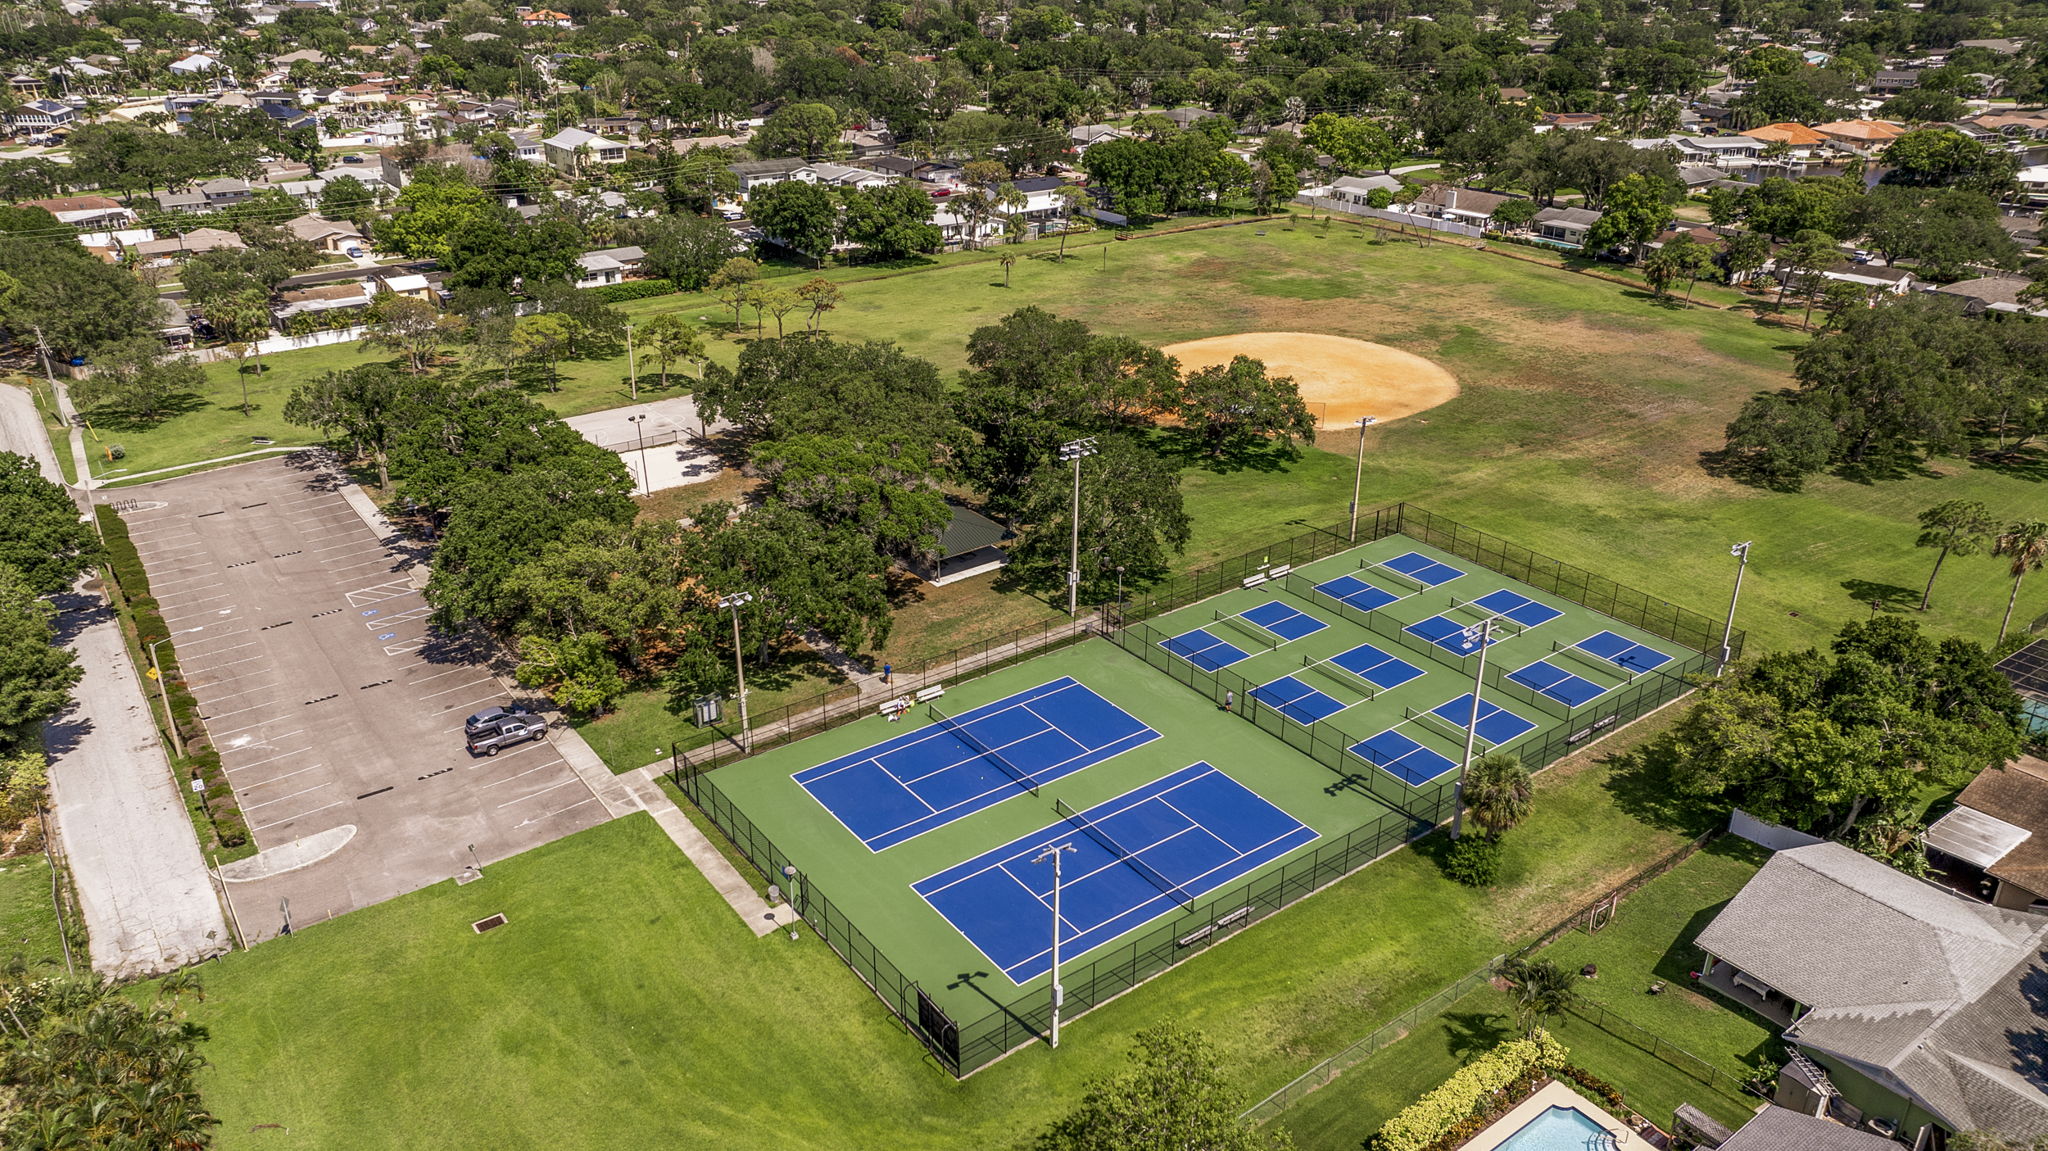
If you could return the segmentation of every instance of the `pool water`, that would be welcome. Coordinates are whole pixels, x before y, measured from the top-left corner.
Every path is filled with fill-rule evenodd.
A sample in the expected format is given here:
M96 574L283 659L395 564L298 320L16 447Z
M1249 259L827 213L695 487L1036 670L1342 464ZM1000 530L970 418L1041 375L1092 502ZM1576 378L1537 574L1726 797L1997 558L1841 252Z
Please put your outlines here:
M1498 1145L1497 1151L1605 1151L1613 1146L1605 1128L1582 1112L1569 1107L1553 1106L1533 1119L1505 1141Z

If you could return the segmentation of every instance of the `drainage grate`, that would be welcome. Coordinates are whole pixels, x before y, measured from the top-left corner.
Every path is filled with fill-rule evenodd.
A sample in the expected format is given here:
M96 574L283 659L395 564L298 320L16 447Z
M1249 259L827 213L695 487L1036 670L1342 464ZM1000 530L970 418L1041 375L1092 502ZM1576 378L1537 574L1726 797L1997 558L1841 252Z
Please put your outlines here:
M472 928L476 933L481 934L505 925L509 921L502 912L471 923Z

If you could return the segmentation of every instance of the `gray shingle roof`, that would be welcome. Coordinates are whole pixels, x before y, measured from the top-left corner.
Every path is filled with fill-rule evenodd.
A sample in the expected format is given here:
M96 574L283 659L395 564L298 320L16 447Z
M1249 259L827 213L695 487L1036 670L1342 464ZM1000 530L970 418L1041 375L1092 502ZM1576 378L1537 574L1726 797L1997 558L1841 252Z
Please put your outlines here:
M1761 1111L1720 1147L1720 1151L1901 1151L1900 1144L1873 1133L1845 1127L1831 1121L1773 1105Z

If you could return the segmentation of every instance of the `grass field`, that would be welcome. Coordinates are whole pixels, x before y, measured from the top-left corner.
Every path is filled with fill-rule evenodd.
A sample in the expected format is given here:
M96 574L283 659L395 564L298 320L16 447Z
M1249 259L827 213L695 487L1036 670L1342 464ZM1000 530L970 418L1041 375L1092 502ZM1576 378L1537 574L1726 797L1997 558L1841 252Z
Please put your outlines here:
M64 956L55 909L52 901L51 868L47 858L39 853L0 861L0 961L19 957L32 967L47 965L62 967Z
M323 924L210 966L196 1020L209 1028L207 1098L223 1119L221 1147L274 1147L285 1138L256 1124L286 1124L291 1146L365 1148L440 1145L603 1148L693 1142L732 1148L1002 1147L1016 1144L1073 1098L1084 1079L1117 1066L1133 1032L1160 1018L1177 1018L1217 1043L1236 1086L1255 1099L1608 886L1645 858L1682 843L1686 830L1646 821L1645 782L1605 743L1539 776L1536 813L1508 842L1503 883L1479 892L1444 881L1426 854L1403 850L1074 1023L1057 1053L1031 1047L959 1085L926 1061L865 988L816 939L754 938L645 817L628 817L493 866L477 885L444 884ZM467 924L501 910L511 925L478 938Z

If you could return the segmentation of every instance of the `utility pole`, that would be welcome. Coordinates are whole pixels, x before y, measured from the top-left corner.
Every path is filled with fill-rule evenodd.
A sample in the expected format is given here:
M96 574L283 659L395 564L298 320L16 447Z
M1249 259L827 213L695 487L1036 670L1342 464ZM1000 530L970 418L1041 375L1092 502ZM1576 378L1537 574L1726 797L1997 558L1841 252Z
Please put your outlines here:
M1731 547L1730 554L1739 559L1738 568L1724 631L1719 663L1716 674L1721 675L1732 658L1732 631L1744 575L1753 541L1744 541Z
M637 373L633 335L634 330L632 324L626 324L625 329L628 343L629 363L629 385L631 392L631 399L637 403Z
M1051 966L1051 1007L1050 1046L1055 1049L1059 1046L1060 1026L1064 995L1060 969L1060 948L1062 868L1061 854L1076 852L1071 842L1048 846L1031 862L1042 863L1049 859L1053 864Z
M1462 834L1464 805L1463 798L1466 776L1473 758L1488 645L1492 642L1494 618L1489 617L1480 623L1467 628L1462 633L1463 646L1469 650L1476 644L1478 648L1478 661L1462 759L1454 786L1454 811L1451 838L1456 841Z
M1097 453L1099 449L1095 437L1086 437L1061 445L1057 457L1062 461L1071 461L1074 466L1070 558L1070 567L1068 573L1068 613L1071 619L1076 613L1080 573L1078 569L1080 500L1081 460Z
M1350 520L1349 541L1355 543L1361 496L1363 460L1366 435L1366 430L1377 422L1376 417L1366 416L1358 420L1359 436L1354 481L1354 489L1350 506Z
M732 611L735 646L735 665L742 725L739 742L743 750L750 750L750 729L741 644L739 609L755 598L749 593L738 593L720 598L718 607Z

